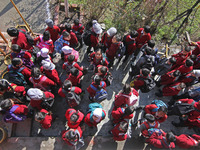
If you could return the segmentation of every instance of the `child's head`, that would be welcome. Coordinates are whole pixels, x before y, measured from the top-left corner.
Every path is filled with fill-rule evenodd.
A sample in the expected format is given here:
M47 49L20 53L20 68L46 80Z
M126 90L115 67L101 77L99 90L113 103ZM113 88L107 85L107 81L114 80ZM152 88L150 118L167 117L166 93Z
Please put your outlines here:
M107 75L105 74L109 71L108 70L106 66L103 66L98 68L98 72L102 75Z
M123 88L123 89L122 93L127 94L129 94L131 92L131 88L130 84L125 84Z
M134 111L134 106L128 106L125 110L125 115L129 115L133 113Z
M145 114L145 117L144 118L150 123L154 123L155 119L155 117L151 114Z
M99 75L95 75L93 79L93 80L96 85L100 85L101 79L101 78Z
M20 46L16 44L12 44L11 48L13 52L18 53L20 53L21 49L21 47Z
M42 112L37 112L35 115L35 121L39 122L45 119L46 115L46 113Z
M124 132L126 132L128 129L128 123L126 121L122 121L121 123L120 121L119 130L119 131Z
M95 52L95 58L99 60L100 59L102 58L102 52L100 48L99 50Z
M79 19L75 19L74 22L75 25L79 25Z
M147 43L149 47L154 48L155 44L155 41L153 40L149 40Z
M183 50L183 53L186 54L191 51L191 47L189 46L185 46Z
M22 66L23 62L21 58L16 58L12 59L12 66L16 68L20 68Z
M158 109L157 116L158 117L164 117L167 113L168 109L164 106L162 106Z
M166 135L166 138L168 142L175 142L176 141L176 137L175 136L172 132L168 132Z
M181 75L181 72L178 70L177 70L173 72L172 75L173 77L177 77Z
M53 24L53 20L49 19L46 19L45 22L46 23L48 27L53 28L54 22Z
M150 33L150 26L146 25L145 27L144 25L144 32L146 33Z
M70 32L71 30L71 24L67 23L65 23L65 28L67 32Z
M176 62L176 61L175 57L173 57L169 58L170 65L171 64L175 64Z
M141 69L141 74L145 77L146 77L150 74L150 70L146 68L142 68L144 69Z
M70 141L74 142L78 140L78 135L72 130L74 129L70 129L67 133L66 131L65 138L68 139Z
M135 30L131 31L130 34L131 38L136 38L138 36L138 32Z
M50 32L48 30L44 32L43 35L43 39L44 41L48 41L50 38Z
M193 66L194 62L190 59L187 59L185 63L185 66L188 67L189 67Z
M4 99L6 100L2 100L0 104L0 106L3 110L7 110L11 108L13 106L14 102L10 99Z
M13 27L11 27L7 29L7 32L9 36L13 37L17 37L19 34L19 30Z
M115 34L117 35L113 36L112 41L112 43L117 43L121 41L122 39L121 35L119 34Z
M70 34L66 31L65 30L62 34L64 40L69 41L71 38Z
M107 33L108 37L113 37L115 34L116 36L117 30L115 27L111 27L111 28L107 30Z
M70 123L72 123L72 124L77 122L77 121L79 118L78 114L76 113L78 112L74 113L70 116Z
M5 79L0 79L0 90L1 92L7 90L9 85L9 82Z
M102 117L102 108L96 108L93 112L93 116L92 117L94 121L100 121L100 120Z
M72 84L70 80L65 80L63 83L62 88L67 91L70 91L72 86Z
M197 56L193 54L191 56L190 54L190 58L192 61L196 61L197 60Z
M31 76L36 79L40 77L41 73L40 69L37 67L33 67L35 68L32 68L31 72Z
M79 70L78 69L73 67L70 71L72 76L78 76L79 74Z
M75 56L73 55L69 55L67 58L68 62L71 63L75 60Z

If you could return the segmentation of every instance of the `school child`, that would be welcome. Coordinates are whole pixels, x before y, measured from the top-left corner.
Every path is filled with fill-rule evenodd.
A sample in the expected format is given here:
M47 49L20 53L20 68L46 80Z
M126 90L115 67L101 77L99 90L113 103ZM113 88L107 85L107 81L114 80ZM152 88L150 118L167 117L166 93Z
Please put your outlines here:
M102 65L98 65L95 70L95 75L99 75L101 77L102 81L105 81L107 86L110 86L112 82L113 78L111 72L110 73L108 67Z
M83 73L77 69L76 68L72 68L70 71L70 73L67 79L65 79L71 81L71 82L73 86L77 86L81 88L81 79L83 75Z
M49 49L45 48L43 48L40 50L41 51L37 53L37 57L36 61L39 66L41 66L41 64L42 60L43 60L47 61L52 62L52 59L50 55L49 54Z
M54 47L55 52L60 53L61 55L62 50L61 52L62 47L66 46L70 46L70 42L69 42L71 38L70 34L66 31L65 31L63 32L62 33L62 34L59 39L57 39L54 43L55 49Z
M78 126L82 126L84 120L82 119L84 119L84 115L81 111L73 109L74 108L70 108L66 111L65 116L67 120L67 126L68 124L69 128L73 128L74 129L78 127Z
M196 49L192 50L192 54L196 55L196 56L200 54L200 41L196 42L192 42L188 44L191 46L195 46L195 48Z
M72 31L75 33L78 40L80 44L79 48L81 48L83 44L82 39L82 35L85 28L83 25L83 24L80 23L79 19L75 19L74 22L73 26L72 27Z
M113 119L113 123L116 123L114 124L121 122L123 120L127 120L133 118L134 106L130 106L126 107L125 106L123 107L117 107L119 108L114 107L111 113Z
M50 39L50 35L51 36L48 30L44 32L43 35L40 35L34 39L34 45L35 45L40 49L45 48L49 49L49 53L52 54L54 51L54 47L52 39Z
M115 96L114 107L116 108L120 107L124 107L133 105L137 102L139 94L134 88L131 88L129 84L125 84L122 91L121 91L116 95Z
M75 62L77 62L79 57L79 52L68 46L64 46L63 48L62 46L62 51L61 56L64 55L64 62L66 62L69 55L74 55L75 57Z
M102 51L100 49L98 50L97 51L90 54L89 57L90 64L94 66L95 69L98 65L108 66L108 62L106 58L104 56L103 58Z
M184 75L179 78L179 81L185 83L187 87L190 86L194 85L194 84L198 83L199 79L199 76L198 78L199 75L196 75L193 71L195 70L192 70L192 71ZM197 71L200 73L200 70Z
M39 68L35 67L31 70L31 78L30 76L29 80L33 85L34 88L38 88L43 91L49 91L57 85L55 82L48 78L44 75L43 76Z
M174 143L176 139L174 134L171 132L165 133L165 132L161 130L161 134L160 131L158 134L158 131L153 132L147 140L146 138L146 142L150 145L154 147L152 148L167 149L173 149L175 148L175 144Z
M128 138L130 138L128 134L129 127L129 123L126 121L124 120L115 125L113 129L111 131L112 136L113 134L113 139L116 141L123 141L127 139Z
M193 69L200 69L200 54L196 56L197 55L192 54L190 57L190 59L194 62L193 67Z
M101 39L101 43L100 41L102 47L101 48L104 53L105 53L106 49L107 49L111 46L112 42L112 40L113 36L117 34L117 29L114 27L109 28L106 32L104 32Z
M43 108L42 102L47 98L47 99L49 98L54 99L54 95L50 92L46 91L44 92L37 88L30 88L27 92L26 98L30 100L30 104L32 107L37 109L40 110Z
M9 81L18 85L26 86L25 85L27 84L28 80L28 79L31 75L30 69L24 66L23 67L23 62L21 58L15 58L11 60L12 64L7 67L9 77ZM18 75L19 74L21 75Z
M91 53L92 52L91 49L93 46L94 51L98 48L99 42L99 37L102 32L101 25L95 20L93 20L92 23L92 31L90 32L92 32L89 39L90 40L89 45L87 49L87 54Z
M200 136L196 134L189 135L185 134L182 134L178 136L175 136L176 138L175 144L182 149L199 149L200 147Z
M49 79L53 80L56 84L61 86L62 84L62 83L59 77L57 70L55 69L55 65L51 62L43 60L42 60L41 64L43 65L40 67L40 71L46 75Z
M120 49L120 45L123 43L121 42L122 38L121 35L117 34L114 36L113 35L112 42L112 43L110 47L108 47L110 48L106 50L106 55L108 59L109 63L108 67L110 67L108 68L112 67L116 56L117 58L121 56L118 56L121 50Z
M74 146L72 147L76 150L80 150L79 149L84 146L84 142L82 134L83 133L82 129L78 126L77 128L73 129L70 128L65 131L62 132L62 137L63 141L64 141L70 146Z
M0 108L4 111L5 111L4 117L4 121L8 123L16 122L20 122L25 120L28 114L28 107L25 105L19 104L15 104L13 100L11 99L4 99L6 100L2 100L0 104Z
M123 41L124 44L126 48L125 54L125 58L124 58L123 62L127 61L130 55L131 56L133 54L137 47L136 46L136 37L138 36L138 32L135 30L134 30L130 32L130 34L124 36Z
M168 85L165 86L165 88L164 86L162 90L159 90L159 92L156 92L155 95L159 97L166 96L172 96L179 95L181 94L183 89L186 88L186 84L182 82L175 82L175 83Z
M47 129L51 127L52 119L52 113L47 111L48 110L42 109L40 111L35 114L35 121L39 122L44 129Z
M101 81L101 77L99 75L95 75L92 82L88 88L87 89L87 90L89 94L89 99L92 101L96 100L95 99L95 97L97 90L103 89L106 90L106 83L103 81ZM97 89L94 89L95 88Z
M185 61L191 54L191 48L189 46L185 46L183 50L180 52L176 54L173 54L172 57L176 58L176 63L172 66L171 70L177 69L179 66L183 65Z
M194 64L192 60L191 59L187 59L185 62L185 64L180 66L181 67L178 67L177 71L178 69L181 73L181 75L185 75L193 70L193 64Z
M85 117L84 122L90 127L96 127L97 129L97 124L100 123L104 118L105 120L106 113L103 109L101 105L102 104L96 103L90 103L89 105L89 109L88 113ZM93 107L93 105L97 106L93 108L90 107Z
M53 42L53 43L59 38L60 28L59 27L54 25L53 21L51 19L47 19L46 21L45 19L45 23L46 23L48 27L44 30L46 31L50 31L49 32L51 36L50 40L51 38Z
M7 29L7 32L9 36L14 37L12 40L12 44L16 44L20 46L22 50L23 49L25 50L29 50L33 49L32 44L31 44L28 42L25 34L27 32L23 29L19 29L19 30L13 27L11 27Z

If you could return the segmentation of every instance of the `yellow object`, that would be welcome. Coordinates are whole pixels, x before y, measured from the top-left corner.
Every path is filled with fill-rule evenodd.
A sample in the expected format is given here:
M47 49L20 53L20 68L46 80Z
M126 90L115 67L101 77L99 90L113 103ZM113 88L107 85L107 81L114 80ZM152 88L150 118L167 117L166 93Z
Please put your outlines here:
M10 63L11 65L11 61L10 54L7 54L4 58L4 64L8 66Z
M130 86L133 87L134 87L134 80L130 82Z
M2 143L7 137L7 132L2 128L0 128L0 132L2 133L2 138L0 139L0 143Z

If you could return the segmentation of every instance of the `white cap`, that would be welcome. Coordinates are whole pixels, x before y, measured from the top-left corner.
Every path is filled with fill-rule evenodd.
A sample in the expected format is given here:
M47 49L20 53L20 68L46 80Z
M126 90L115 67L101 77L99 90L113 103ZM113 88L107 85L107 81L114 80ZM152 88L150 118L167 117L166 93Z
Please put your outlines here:
M61 48L63 49L60 50L62 50L64 54L70 54L72 51L74 49L68 46L65 46Z
M100 24L95 20L92 21L93 27L92 25L93 31L97 34L101 34L102 33L102 29Z
M112 37L113 36L117 33L117 29L115 27L111 27L111 28L107 30L107 34Z
M55 65L53 63L46 60L42 60L41 65L42 63L43 68L46 70L51 70L55 69Z
M27 91L27 95L33 100L41 100L43 97L43 93L40 89L36 88L31 88Z
M99 122L102 116L102 112L103 114L102 109L103 108L97 108L93 111L93 115L97 117L98 119L95 121Z
M48 57L48 55L49 49L45 48L42 48L40 52L42 53L40 55L43 57Z
M193 72L198 79L200 76L200 70L193 70Z

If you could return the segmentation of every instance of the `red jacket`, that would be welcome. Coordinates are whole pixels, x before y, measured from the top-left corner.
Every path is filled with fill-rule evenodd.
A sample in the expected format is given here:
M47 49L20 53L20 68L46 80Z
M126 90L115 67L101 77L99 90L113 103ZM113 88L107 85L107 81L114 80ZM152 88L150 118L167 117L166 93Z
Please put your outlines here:
M74 61L75 62L70 63L67 61L63 64L62 69L67 70L67 71L71 69L72 67L74 67L81 71L83 71L83 68L79 66L79 64L78 63ZM70 69L69 69L69 68L70 68Z
M53 41L54 42L59 38L60 28L59 27L54 25L53 28L48 27L44 30L47 31L49 31L50 32L51 38Z
M18 105L16 106L20 106L13 112L16 114L20 114L27 115L28 113L28 107L25 105L14 104L13 106Z
M181 65L177 70L179 70L183 76L184 75L185 75L193 70L193 66L187 67L185 65Z
M99 60L96 59L95 54L97 52L94 52L90 54L90 59L91 59L93 64L96 66L100 65L107 66L108 66L108 62L106 58L101 57L101 59Z
M125 113L125 107L117 107L119 108L114 107L111 113L112 116L114 120L113 121L115 124L120 122L121 121L125 119L129 119L133 118L133 113L129 115L124 115Z
M99 34L97 34L92 31L93 33L92 35L91 33L90 39L91 43L91 47L97 47L99 42Z
M91 121L90 119L91 113L88 113L85 117L84 122L90 127L95 126L93 127L97 127L97 124L101 122L105 117L101 118L99 122ZM102 111L106 117L106 113L103 109Z
M120 46L120 42L116 43L112 43L108 50L106 50L106 56L109 58L107 59L114 60L115 57Z
M45 73L46 76L52 80L57 84L61 86L62 84L62 83L59 77L58 73L56 69L50 70L46 70L42 67L44 66L41 66L40 71L44 73Z
M38 79L35 79L31 77L29 79L30 82L33 83L33 87L36 88L38 88L42 90L42 91L46 91L50 89L50 87L55 86L56 86L56 83L50 79L43 75L40 75L42 76Z
M31 106L37 108L39 110L43 109L42 108L41 105L42 99L40 100L35 100L31 99L30 104ZM47 92L44 92L46 98L50 98L50 97L54 98L54 96L51 92L45 91Z
M108 37L107 31L106 33L105 31L101 39L101 43L107 48L109 48L110 47L112 43L112 38L114 37Z
M197 45L193 51L192 49L192 54L197 55L199 55L200 53L200 42L196 42L197 44Z
M166 113L165 116L160 118L158 118L154 115L156 115L157 110L156 112L155 109L158 108L155 104L148 104L150 105L146 105L144 109L144 110L146 114L151 114L155 116L155 118L155 120L159 122L160 123L164 122L167 118L167 117Z
M192 62L194 62L193 67L193 69L200 69L200 53L198 56L197 54L197 59L194 61Z
M131 96L132 92L133 94L134 95L139 96L139 93L133 88L131 88L131 92L128 94L120 93L116 95L115 96L115 100L114 105L117 109L119 107L123 107L124 105L128 105L129 101L129 98L124 96L124 95Z
M16 44L20 46L22 48L20 49L29 50L33 48L28 42L26 37L24 33L20 32L21 28L19 31L19 35L17 37L13 38L12 43L12 44ZM21 29L24 31L26 30Z
M54 51L54 47L53 42L50 38L48 41L44 41L43 38L43 36L41 35L37 37L34 39L34 45L38 46L40 49L44 47L48 49L49 49L49 53L53 53ZM46 46L47 45L49 46Z
M10 84L12 87L15 93L16 92L17 94L21 94L25 95L26 94L25 87L23 86L19 86L13 83L10 83ZM12 90L8 85L8 88L4 91L0 91L0 95L2 95L6 92L11 92Z
M177 144L180 148L187 149L197 146L199 142L200 138L200 136L195 134L194 134L191 136L184 134L180 134L182 135L176 136L176 146Z
M88 92L91 97L94 97L96 93L96 91L95 90L91 88L91 87L90 85L87 89ZM101 81L100 84L100 86L104 89L106 90L106 83L103 81ZM99 86L94 83L96 82L92 82L91 85L92 85L96 88ZM102 87L103 83L105 85Z
M180 82L187 83L193 83L193 81L195 81L197 79L194 75L193 73L189 73L184 76L181 76L179 79Z
M159 128L160 125L159 122L155 121L154 124L154 125L149 124L147 121L144 122L140 125L144 124L142 125L145 125L145 129L141 131L141 132L144 137L149 138L149 136L148 129L153 128Z
M147 33L147 35L143 35L142 32L144 32L144 28L140 28L136 31L138 32L138 37L136 38L137 48L140 48L150 40L151 40L151 36L150 33Z
M135 51L137 47L136 46L136 41L130 38L132 37L129 35L127 35L125 39L126 47L126 49L128 53L128 55L130 55Z
M23 76L24 74L24 77L29 78L31 77L31 73L30 69L24 66L19 67L22 68L20 67L24 67L24 69L20 72ZM8 65L7 70L8 71L12 70L10 69L16 70L20 69L18 68L13 68L12 65Z
M71 37L70 41L69 39L70 47L73 47L77 45L78 44L78 40L75 33L71 31L69 33ZM63 30L63 32L65 31L67 30Z
M40 122L40 123L44 129L47 129L51 127L52 117L52 115L51 114L47 114L43 120L41 121ZM40 112L49 113L47 110L43 109L41 109Z
M160 84L163 85L168 85L175 82L178 78L179 77L175 77L171 75L177 70L173 70L161 76L161 80Z
M139 80L143 78L148 78L140 75L136 75L138 76L133 80L133 87L137 90L141 89L139 88L141 87L145 84L144 80Z
M123 132L119 130L120 123L119 123L116 125L115 126L111 131L113 135L113 139L116 141L122 141L127 139L127 132Z
M82 71L79 71L79 75L78 76L74 76L70 73L67 79L65 80L70 80L73 86L77 86L77 84L80 84L81 78L83 75Z
M178 95L181 90L179 90L175 87L177 86L182 82L175 82L175 83L168 85L164 87L163 88L162 90L163 96L171 96Z
M74 92L78 95L79 95L83 92L82 91L79 87L75 87L75 88ZM65 92L64 94L61 87L58 91L58 93L60 96L65 98L66 97Z
M76 25L75 24L72 26L72 30L77 31L79 30L79 34L80 32L82 34L85 28L82 24ZM80 28L81 28L81 29L80 30Z
M67 123L69 127L69 128L73 128L74 129L78 127L83 120L84 116L85 115L81 112L79 111L78 109L78 114L77 112L77 110L73 109L74 108L70 108L66 111L65 116L68 122ZM74 112L75 114L76 112L79 117L78 119L75 123L71 123L70 120L71 115L74 114Z

